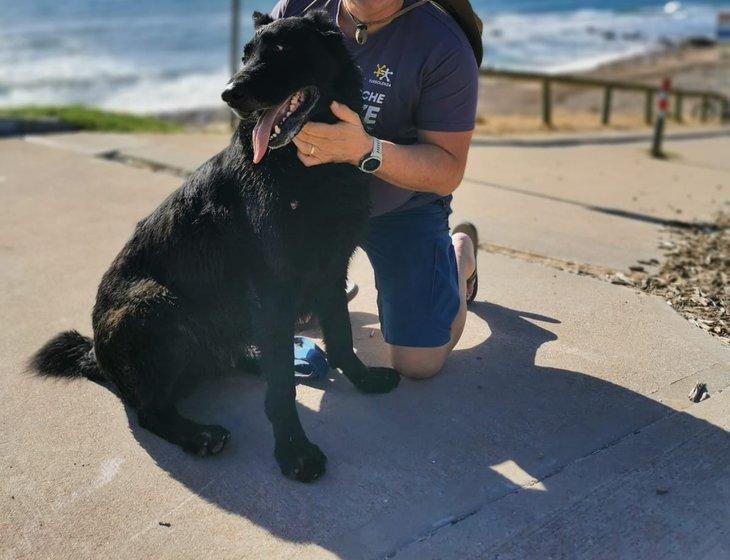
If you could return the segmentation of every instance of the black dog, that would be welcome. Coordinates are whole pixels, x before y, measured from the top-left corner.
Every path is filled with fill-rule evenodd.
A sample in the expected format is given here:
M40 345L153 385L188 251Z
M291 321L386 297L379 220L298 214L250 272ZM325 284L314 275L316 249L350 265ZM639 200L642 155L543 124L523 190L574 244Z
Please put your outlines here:
M32 359L31 365L40 374L71 377L78 376L114 383L124 401L136 409L141 426L199 456L220 452L231 435L221 426L199 424L180 415L174 405L199 379L234 367L242 368L254 358L268 380L265 409L275 434L275 456L285 476L310 482L323 474L327 457L307 439L296 412L293 364L293 336L296 319L310 312L319 318L331 366L339 369L364 393L390 392L400 382L396 371L386 368L366 368L354 353L345 290L348 261L366 231L369 203L366 177L352 165L334 164L305 168L299 161L291 141L306 121L336 122L328 106L333 99L359 110L361 76L344 45L338 29L321 13L275 21L259 13L254 14L256 36L245 46L244 68L234 76L222 96L242 119L229 147L202 166L141 223L101 281L93 314L94 342L74 331L62 333L47 343Z

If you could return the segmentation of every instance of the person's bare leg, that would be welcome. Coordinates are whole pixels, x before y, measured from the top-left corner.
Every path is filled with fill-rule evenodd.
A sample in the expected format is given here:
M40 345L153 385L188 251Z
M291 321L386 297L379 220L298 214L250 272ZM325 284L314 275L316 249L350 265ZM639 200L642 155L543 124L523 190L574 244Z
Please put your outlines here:
M456 256L458 276L460 305L458 312L451 326L451 339L446 345L434 348L420 348L389 345L389 350L392 366L403 376L416 379L423 379L435 376L442 368L448 356L459 340L463 332L466 320L467 306L466 302L467 290L467 280L472 274L475 268L474 248L470 238L466 234L458 233L451 236Z
M460 306L456 317L452 323L451 330L451 339L448 346L449 352L453 349L460 339L462 335L466 320L467 308L467 281L474 271L476 266L475 254L475 249L471 240L465 233L457 233L452 236L452 241L456 255L459 287Z

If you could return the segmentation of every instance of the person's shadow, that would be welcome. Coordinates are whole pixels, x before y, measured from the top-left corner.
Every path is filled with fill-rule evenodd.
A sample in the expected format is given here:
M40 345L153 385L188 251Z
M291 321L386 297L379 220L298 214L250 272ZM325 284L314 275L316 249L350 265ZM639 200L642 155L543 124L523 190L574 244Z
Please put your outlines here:
M346 559L385 557L412 540L473 511L534 479L542 479L575 461L674 411L646 397L584 373L536 365L536 353L542 345L558 337L542 325L558 324L559 320L486 303L475 303L471 311L489 326L490 335L478 345L454 352L442 374L426 382L405 381L391 394L379 396L361 395L337 372L304 397L309 406L300 405L300 414L307 433L329 456L327 474L312 486L283 479L273 458L273 437L263 410L264 382L256 378L235 378L204 387L181 407L190 417L226 426L234 434L228 448L218 457L198 460L140 427L130 410L129 423L134 436L164 470L199 496L266 529L276 537L299 543L314 543ZM371 327L378 319L366 313L352 313L357 350L364 360L381 354L379 333ZM533 500L544 500L550 489L549 479L536 485Z

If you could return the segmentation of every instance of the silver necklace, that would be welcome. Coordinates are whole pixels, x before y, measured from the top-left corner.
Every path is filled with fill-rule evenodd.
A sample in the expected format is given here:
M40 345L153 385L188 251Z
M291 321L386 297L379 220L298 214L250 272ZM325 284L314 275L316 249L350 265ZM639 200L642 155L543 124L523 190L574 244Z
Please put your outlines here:
M430 0L420 0L388 17L379 20L364 22L356 18L348 9L344 2L342 4L343 7L355 26L355 40L360 45L364 45L368 39L368 26L377 25L390 22L416 8L428 2Z

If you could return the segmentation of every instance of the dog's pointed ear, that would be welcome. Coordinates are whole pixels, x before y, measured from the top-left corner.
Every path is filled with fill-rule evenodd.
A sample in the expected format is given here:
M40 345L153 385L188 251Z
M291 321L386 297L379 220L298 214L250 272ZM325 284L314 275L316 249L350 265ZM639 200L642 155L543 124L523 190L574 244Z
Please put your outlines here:
M340 36L341 34L339 29L330 18L327 12L323 10L314 10L307 13L304 17L310 20L321 34L328 36Z
M273 22L275 20L268 14L262 13L258 11L254 11L252 17L255 30L262 26Z

